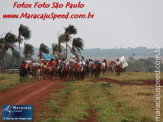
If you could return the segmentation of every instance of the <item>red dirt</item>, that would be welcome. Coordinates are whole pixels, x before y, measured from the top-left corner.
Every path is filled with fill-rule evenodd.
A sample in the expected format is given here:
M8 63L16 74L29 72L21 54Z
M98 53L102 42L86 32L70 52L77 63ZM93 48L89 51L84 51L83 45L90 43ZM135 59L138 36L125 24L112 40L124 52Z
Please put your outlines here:
M128 81L127 82L115 80L116 79L104 78L93 78L95 79L91 79L90 81L94 82L98 81L96 82L104 81L114 83L121 85L141 85L141 84L136 83ZM156 81L154 80L139 80L145 83L143 84L142 85L155 85L156 83ZM163 85L163 80L160 80L160 84Z
M46 80L37 82L33 82L28 84L23 85L19 85L11 89L4 91L0 91L0 106L5 105L33 105L34 109L34 114L38 113L42 108L43 110L43 101L49 99L50 94L54 89L58 89L63 88L63 85L59 84L64 81L61 81L57 79L57 80L52 81ZM2 119L2 113L0 110L0 122ZM38 119L35 116L34 115L34 120Z

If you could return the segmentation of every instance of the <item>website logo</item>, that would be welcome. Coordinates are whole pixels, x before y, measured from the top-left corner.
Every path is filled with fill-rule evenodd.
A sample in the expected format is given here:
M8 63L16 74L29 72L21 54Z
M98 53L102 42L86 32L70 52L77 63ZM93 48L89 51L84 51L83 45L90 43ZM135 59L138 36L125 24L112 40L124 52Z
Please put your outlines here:
M7 120L5 121L11 120L23 121L21 120L25 121L29 121L33 120L33 106L31 105L2 105L2 120Z

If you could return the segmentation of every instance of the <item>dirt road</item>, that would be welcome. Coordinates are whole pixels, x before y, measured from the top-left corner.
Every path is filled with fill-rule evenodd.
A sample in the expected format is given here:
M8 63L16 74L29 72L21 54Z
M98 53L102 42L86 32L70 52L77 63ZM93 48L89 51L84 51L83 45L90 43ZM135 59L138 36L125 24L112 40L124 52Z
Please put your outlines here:
M51 81L47 80L36 82L29 83L24 85L19 85L11 89L4 91L0 91L0 105L2 108L2 105L33 105L34 109L34 114L40 111L38 110L41 109L43 105L43 100L44 102L47 98L48 100L49 94L55 89L59 89L64 87L60 84L64 81L61 81L57 79L58 80ZM2 111L0 111L0 121L2 121Z

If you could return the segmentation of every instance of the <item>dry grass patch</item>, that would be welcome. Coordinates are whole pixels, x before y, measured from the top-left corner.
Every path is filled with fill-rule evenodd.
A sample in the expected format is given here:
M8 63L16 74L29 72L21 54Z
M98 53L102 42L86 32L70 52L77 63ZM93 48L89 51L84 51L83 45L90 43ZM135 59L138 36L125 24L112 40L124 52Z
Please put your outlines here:
M155 101L154 103L155 97L154 98L155 92L155 88L154 86L140 85L142 86L134 85L128 85L120 86L115 84L111 84L114 86L114 89L110 90L114 93L112 94L116 94L115 102L116 101L118 102L122 101L126 101L127 106L129 106L138 107L140 110L138 114L142 119L146 119L151 120L151 121L155 119ZM161 106L163 106L163 102L162 100L161 102ZM163 107L161 109L161 114L163 111ZM163 120L163 116L161 119ZM163 95L163 93L160 94Z
M155 80L155 73L153 72L128 72L124 73L120 73L122 74L119 76L116 75L116 73L111 73L103 75L102 77L105 77L121 81L134 81L149 80ZM162 80L163 80L163 73L162 71L160 75Z

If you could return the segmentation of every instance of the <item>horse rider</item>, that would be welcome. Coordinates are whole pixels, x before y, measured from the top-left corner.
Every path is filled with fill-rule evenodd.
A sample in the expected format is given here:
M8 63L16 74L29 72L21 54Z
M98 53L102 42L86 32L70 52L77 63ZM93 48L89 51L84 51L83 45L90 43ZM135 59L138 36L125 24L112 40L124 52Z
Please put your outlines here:
M104 60L102 63L102 66L106 67L106 62Z
M120 75L121 71L121 63L119 59L117 59L116 66L116 71L117 69L116 73L117 71L117 76Z
M29 73L31 66L32 65L30 65L32 61L31 61L29 57L28 57L26 61L26 67Z
M78 70L79 66L78 61L76 61L73 66L74 70Z
M48 64L48 71L50 67L54 70L55 70L54 67L54 62L53 61L55 60L51 59Z
M111 72L115 72L114 71L115 66L114 68L115 64L115 63L112 59L109 65L109 70L110 68Z
M41 67L44 66L46 66L46 61L43 59L41 59Z
M21 68L25 69L26 68L26 64L23 60L20 66L21 66Z
M56 57L55 62L55 64L58 65L59 63L59 61Z
M119 66L121 65L121 63L119 59L117 59L116 65Z

